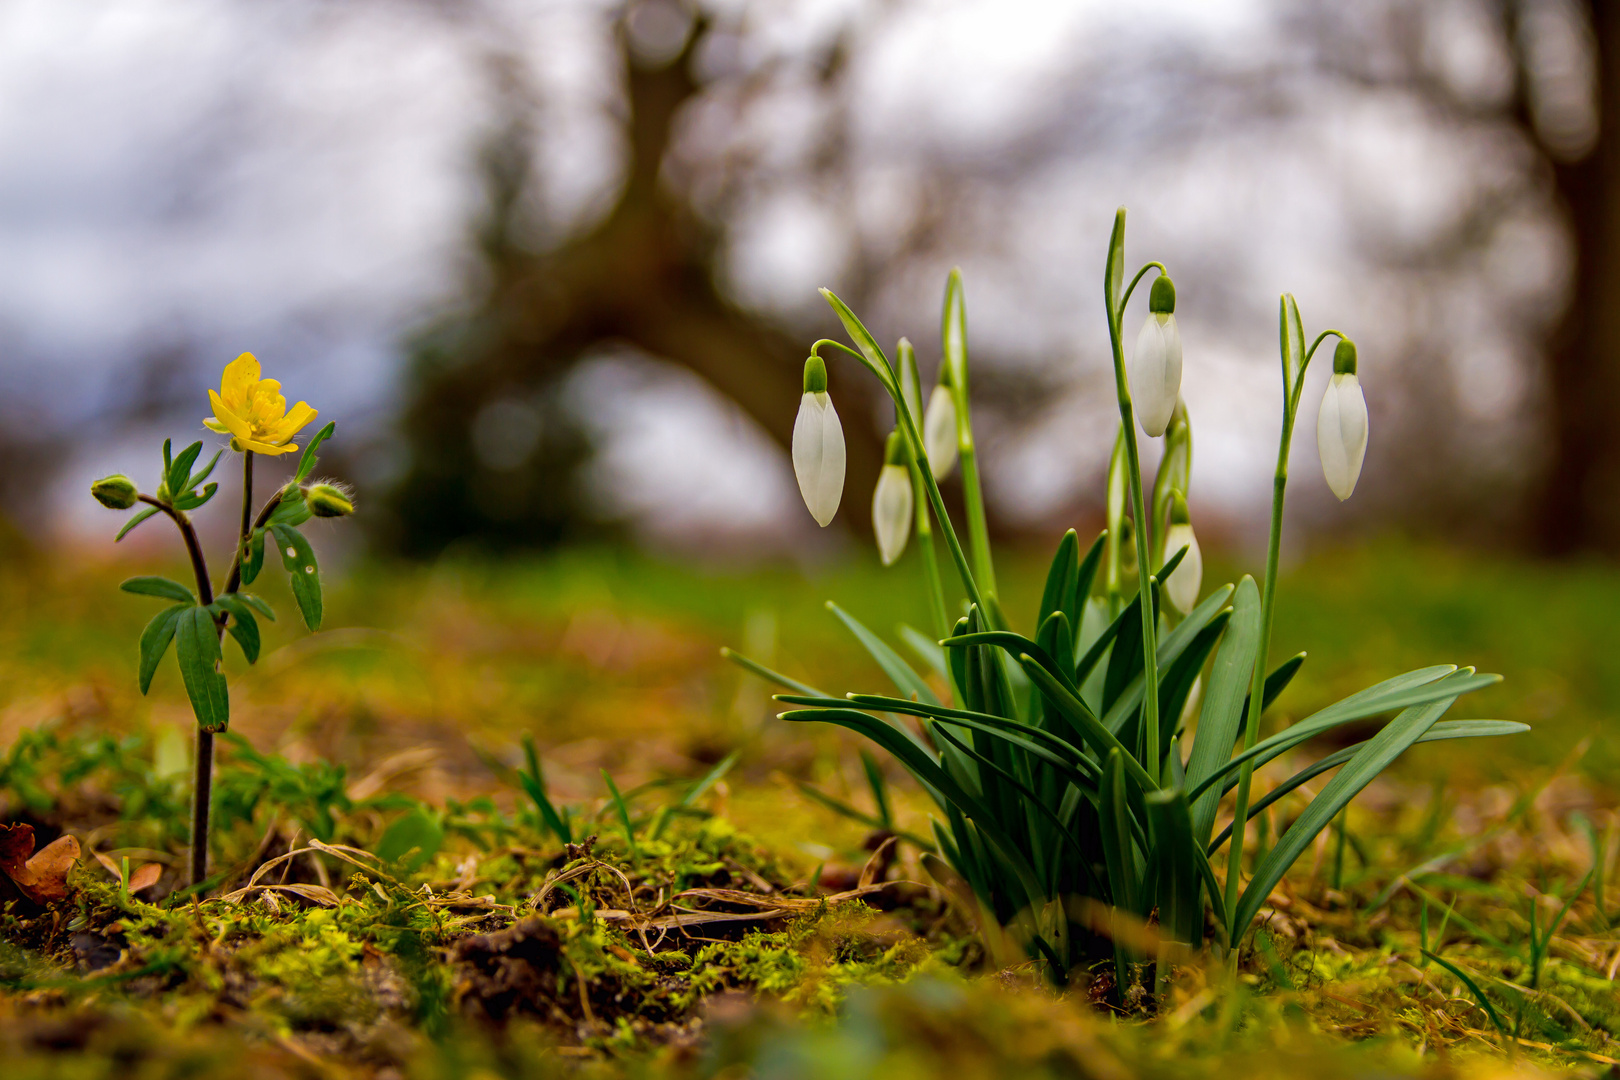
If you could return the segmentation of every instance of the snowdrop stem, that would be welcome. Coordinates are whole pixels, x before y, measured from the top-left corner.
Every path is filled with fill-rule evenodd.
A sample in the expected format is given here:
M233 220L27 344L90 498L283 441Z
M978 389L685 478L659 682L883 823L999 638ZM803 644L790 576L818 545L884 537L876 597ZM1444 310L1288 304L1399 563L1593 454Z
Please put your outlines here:
M911 451L913 464L922 478L928 499L969 598L971 602L988 614L988 610L965 553L952 525L941 494L928 463L917 419L913 417L896 380L879 378L895 403L898 425ZM810 354L817 357L822 346L832 346L849 354L866 366L868 361L859 352L832 339L821 339L813 344Z
M1123 250L1125 214L1123 206L1117 214L1104 275L1104 292L1119 408L1123 429L1132 512L1136 529L1136 550L1143 645L1144 682L1143 717L1143 760L1151 776L1157 781L1161 776L1157 657L1157 621L1152 601L1153 579L1149 568L1151 545L1149 516L1145 506L1133 406L1127 379L1121 332L1123 313L1131 290L1127 290L1117 307L1113 300L1118 284L1113 272ZM1132 290L1147 270L1159 264L1150 263L1139 271L1131 283Z
M1253 669L1243 743L1244 751L1256 744L1264 702L1264 688L1273 622L1280 555L1280 543L1292 436L1300 397L1309 363L1320 345L1330 337L1344 338L1343 333L1332 329L1321 332L1306 351L1292 385L1286 383L1288 368L1287 314L1285 309L1282 348L1285 377L1282 422L1277 462L1274 476L1272 505L1262 599L1262 616ZM1226 882L1227 898L1234 906L1237 900L1245 829L1234 827L1229 843ZM1234 822L1247 822L1254 765L1250 762L1241 767L1236 794ZM1235 929L1228 927L1228 941Z
M1154 261L1146 264L1138 271L1125 291L1119 306L1119 321L1123 323L1123 312L1128 306L1130 298L1136 286L1150 269L1157 269L1161 275L1167 275L1167 271L1161 263Z
M949 636L951 629L941 576L936 556L927 501L927 490L920 471L914 459L910 464L913 485L916 492L914 529L919 549L919 556L924 568L925 583L936 633L940 640Z

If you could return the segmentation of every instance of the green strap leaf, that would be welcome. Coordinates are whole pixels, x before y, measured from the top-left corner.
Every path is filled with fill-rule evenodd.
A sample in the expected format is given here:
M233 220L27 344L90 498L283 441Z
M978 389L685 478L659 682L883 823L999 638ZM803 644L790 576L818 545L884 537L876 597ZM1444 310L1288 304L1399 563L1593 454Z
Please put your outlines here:
M1019 662L1031 679L1052 704L1076 727L1080 734L1100 757L1118 749L1123 756L1124 767L1144 790L1153 790L1159 786L1120 742L1116 735L1092 714L1079 698L1055 679L1030 657L1021 656Z
M727 647L722 647L720 651L723 658L767 681L802 694L823 697L827 696L817 689L779 673Z
M181 614L191 609L189 605L178 605L166 609L154 616L143 631L139 641L139 687L143 695L147 693L155 671L175 635L177 621Z
M1334 777L1281 837L1259 866L1235 909L1233 941L1240 942L1250 923L1284 875L1315 838L1362 789L1433 726L1456 699L1460 692L1404 710L1364 745ZM1460 686L1466 680L1447 680L1452 687Z
M173 580L158 576L138 576L120 583L120 589L133 594L153 596L185 604L195 605L198 601L191 590Z
M938 698L927 684L899 655L896 651L847 612L829 600L826 605L827 609L840 619L878 664L903 696L917 695L918 699L933 704L938 704Z
M301 532L289 525L279 524L271 527L271 533L281 555L284 566L289 573L293 592L306 626L313 632L319 629L324 614L318 565L313 550Z
M1123 249L1125 234L1126 210L1122 205L1117 211L1106 257L1104 289L1110 321L1116 320L1119 316L1119 306L1123 284Z
M1019 634L1009 631L984 631L953 636L939 643L945 648L962 648L977 645L999 646L1015 657L1021 654L1028 654L1071 689L1076 689L1070 674L1065 665L1060 665L1054 656L1039 644Z
M146 507L139 511L128 520L119 531L115 538L115 543L119 542L130 532L139 525L160 512L157 507Z
M218 635L214 618L207 608L194 606L186 609L177 619L175 630L176 651L184 683L200 728L205 731L216 733L225 731L229 721L229 702L225 676L219 670L221 658Z
M1231 755L1242 719L1241 711L1251 680L1260 631L1261 607L1259 592L1253 578L1245 574L1234 592L1233 612L1215 659L1186 770L1186 786L1193 788L1210 775ZM1192 803L1193 836L1203 845L1212 831L1221 795L1212 788Z
M942 311L941 340L944 365L951 375L953 396L960 402L966 396L968 384L968 356L966 342L966 324L964 291L960 269L953 268L948 277Z
M1107 532L1100 533L1078 566L1073 597L1065 606L1064 610L1077 636L1083 615L1085 603L1091 592L1107 538Z
M1198 869L1199 853L1193 837L1191 813L1183 791L1178 788L1146 793L1145 802L1154 848L1159 922L1174 941L1195 946L1201 943L1204 920L1202 897L1204 879Z
M1102 848L1114 905L1133 914L1142 915L1138 890L1139 880L1132 845L1132 834L1125 785L1125 754L1120 749L1109 751L1103 767L1098 808Z
M819 291L836 313L852 341L856 344L869 369L895 397L899 397L899 388L892 366L875 338L847 305L827 288Z
M328 422L311 440L302 453L294 479L294 483L301 483L305 481L313 470L318 460L317 451L320 445L335 432L335 422Z
M777 699L788 703L814 707L846 707L852 704L860 708L919 717L1014 736L1021 742L1038 742L1043 749L1042 754L1056 754L1069 765L1095 773L1096 766L1079 747L1051 731L992 714L946 707L877 695L850 694L847 700L779 694Z
M1064 611L1072 621L1076 614L1070 608L1075 591L1078 572L1078 539L1075 530L1071 529L1064 534L1052 559L1042 595L1036 626L1043 626L1054 611Z
M1157 654L1158 671L1167 672L1177 659L1224 608L1233 591L1232 585L1225 585L1214 591L1167 635L1158 643ZM1127 720L1141 705L1144 693L1145 675L1138 659L1135 675L1109 708L1103 720L1110 730L1118 732ZM1164 565L1170 568L1185 551L1184 549Z
M256 663L260 650L260 631L251 609L240 594L222 594L214 605L231 616L227 630L240 646L244 656L250 664Z
M910 649L932 670L944 681L948 684L951 678L943 648L936 639L924 634L908 624L901 623L897 629L897 633Z

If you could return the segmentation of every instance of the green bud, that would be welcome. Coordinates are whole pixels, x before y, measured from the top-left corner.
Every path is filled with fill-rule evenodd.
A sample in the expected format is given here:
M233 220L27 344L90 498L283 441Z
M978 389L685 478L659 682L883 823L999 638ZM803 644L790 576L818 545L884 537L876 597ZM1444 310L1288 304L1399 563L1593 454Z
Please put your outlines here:
M1175 310L1176 296L1174 284L1169 276L1161 273L1154 281L1150 291L1149 304L1150 312L1157 314L1173 314Z
M1182 524L1190 524L1190 516L1187 503L1183 493L1178 490L1172 490L1170 495L1169 520L1171 525Z
M826 393L828 384L827 373L823 360L818 356L812 355L805 361L803 379L804 393Z
M1341 338L1335 350L1333 366L1334 374L1357 374L1357 349L1352 340Z
M114 510L127 510L135 505L139 492L135 483L125 475L115 474L96 481L91 485L91 492L94 498L104 506Z
M890 431L885 444L884 465L905 465L908 460L905 443L898 429Z
M306 504L314 516L325 518L345 517L353 513L354 507L351 493L336 484L322 482L310 485L304 489Z

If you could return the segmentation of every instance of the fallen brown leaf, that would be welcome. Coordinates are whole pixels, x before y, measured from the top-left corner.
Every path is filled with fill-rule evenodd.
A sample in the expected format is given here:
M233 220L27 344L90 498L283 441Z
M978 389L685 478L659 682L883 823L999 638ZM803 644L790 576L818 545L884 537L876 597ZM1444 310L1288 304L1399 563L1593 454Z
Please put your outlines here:
M0 827L0 868L27 898L43 906L64 899L67 894L67 873L80 857L80 846L76 838L66 833L38 852L33 852L35 840L33 827L26 824Z

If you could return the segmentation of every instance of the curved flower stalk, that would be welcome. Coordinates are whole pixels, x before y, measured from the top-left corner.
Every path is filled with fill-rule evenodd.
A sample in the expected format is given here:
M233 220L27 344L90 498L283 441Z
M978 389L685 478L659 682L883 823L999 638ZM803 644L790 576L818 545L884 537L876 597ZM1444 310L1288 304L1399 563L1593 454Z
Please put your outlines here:
M1026 636L1009 627L978 564L989 552L975 537L971 562L945 510L918 411L914 354L903 338L896 367L846 304L824 291L855 347L824 339L813 346L841 348L860 361L892 397L897 421L874 505L874 524L885 561L898 557L913 512L920 545L938 528L967 595L964 614L935 641L906 626L899 636L933 673L925 677L899 650L835 605L828 605L893 683L893 693L829 696L728 651L725 655L784 688L785 720L822 722L851 729L891 753L939 805L931 840L902 835L924 849L922 865L939 883L970 900L1007 932L987 934L990 949L1010 939L1062 983L1070 973L1113 958L1116 1001L1142 980L1163 981L1177 956L1213 942L1234 958L1261 907L1289 869L1374 777L1417 741L1514 734L1525 725L1496 720L1439 720L1456 699L1499 680L1450 665L1421 668L1362 690L1259 741L1259 718L1299 670L1303 654L1267 670L1288 452L1305 370L1328 331L1306 350L1295 304L1285 296L1281 332L1284 409L1263 593L1251 576L1201 595L1202 557L1186 505L1192 442L1185 408L1170 400L1165 448L1149 505L1144 497L1136 415L1119 330L1130 295L1154 262L1124 287L1122 208L1110 242L1103 282L1121 418L1108 491L1108 531L1084 550L1072 529L1060 540ZM1374 737L1333 753L1275 785L1251 807L1251 772L1328 731L1381 717ZM953 273L946 291L946 358L955 399L965 493L970 491L971 431L963 411L966 349L959 276ZM1245 867L1241 850L1248 821L1276 800L1311 795L1306 783L1335 770L1264 856ZM1108 921L1137 926L1157 916L1160 948L1156 956L1094 919L1099 911ZM1227 794L1236 792L1233 824L1215 832ZM946 611L936 574L928 581L937 623ZM1223 843L1230 843L1224 886L1211 864ZM1125 560L1135 563L1134 597L1125 596ZM902 465L910 468L914 506L906 508ZM1181 746L1184 715L1192 746Z
M845 479L846 447L839 418L827 391L827 376L824 361L813 355L805 361L803 381L804 390L792 437L792 459L797 481L807 508L820 526L825 527L832 521L840 504Z
M1191 524L1186 501L1180 492L1174 492L1170 501L1169 526L1165 534L1164 551L1167 556L1173 556L1184 548L1186 552L1179 564L1164 580L1165 594L1174 608L1183 615L1190 614L1195 607L1202 582L1203 566L1200 547Z
M1357 374L1357 352L1353 342L1341 339L1335 350L1333 374L1325 391L1318 414L1317 439L1320 459L1328 486L1341 502L1347 500L1353 492L1361 471L1368 440L1368 412Z
M1150 294L1150 311L1137 338L1128 374L1131 394L1142 430L1152 438L1164 435L1179 401L1183 361L1181 339L1175 317L1175 290L1171 278L1162 274L1154 281Z
M194 779L190 871L193 887L207 882L214 735L228 729L230 705L221 645L228 632L251 665L260 652L259 617L275 619L268 603L240 589L256 579L268 548L279 553L305 624L311 631L320 628L323 607L319 571L313 550L298 528L313 517L336 518L353 514L353 491L332 481L309 482L319 446L336 430L329 421L305 447L292 480L274 492L253 516L253 455L282 455L299 449L290 440L318 414L302 401L289 412L277 381L262 379L259 362L247 352L225 367L220 391L207 391L215 413L203 422L210 430L231 436L231 448L243 454L242 512L229 572L217 593L190 513L210 502L219 484L207 481L224 452L221 448L201 470L194 467L204 446L200 440L174 455L170 441L163 442L160 480L153 494L143 493L132 479L119 473L94 482L90 492L103 506L121 511L145 504L120 530L114 542L159 512L174 521L192 565L194 588L160 576L135 577L122 583L123 591L167 600L171 604L148 624L139 642L139 686L144 695L172 642L186 691L198 724Z
M872 508L874 531L882 564L887 567L896 562L903 553L911 532L914 504L912 482L903 440L897 430L890 433L886 441L884 464L874 490Z

